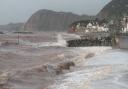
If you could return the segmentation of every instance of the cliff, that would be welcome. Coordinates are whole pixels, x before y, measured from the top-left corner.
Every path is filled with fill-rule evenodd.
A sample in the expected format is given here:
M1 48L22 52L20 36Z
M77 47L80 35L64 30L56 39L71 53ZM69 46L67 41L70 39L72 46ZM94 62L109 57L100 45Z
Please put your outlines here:
M83 15L79 15L68 12L57 12L49 10L40 10L38 11L32 15L26 23L24 27L26 29L24 30L31 31L67 31L68 28L70 24L76 21L89 19L90 17L91 16Z
M110 20L111 19L115 19L123 17L124 15L128 15L128 0L113 0L105 6L98 14L97 17L101 19L105 18L106 19Z

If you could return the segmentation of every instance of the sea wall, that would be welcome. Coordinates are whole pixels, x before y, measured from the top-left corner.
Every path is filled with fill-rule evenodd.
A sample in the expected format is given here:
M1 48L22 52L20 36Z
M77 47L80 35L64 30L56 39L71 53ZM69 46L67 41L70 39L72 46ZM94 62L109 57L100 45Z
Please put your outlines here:
M119 48L128 49L128 36L119 36L118 38L117 36L118 43L117 44Z
M91 39L81 39L71 40L67 41L67 46L70 47L82 47L95 46L112 46L112 44L111 39L112 41L111 37L103 37L99 39L97 38L93 39L89 38Z

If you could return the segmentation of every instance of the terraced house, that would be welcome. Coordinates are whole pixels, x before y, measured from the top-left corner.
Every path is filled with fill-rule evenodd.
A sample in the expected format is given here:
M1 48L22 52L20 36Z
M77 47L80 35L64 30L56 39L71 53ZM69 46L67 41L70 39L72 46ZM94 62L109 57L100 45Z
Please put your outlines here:
M108 32L109 30L107 23L104 21L92 20L89 20L85 21L80 21L76 22L71 25L71 31L73 31L77 33L86 33L99 32Z

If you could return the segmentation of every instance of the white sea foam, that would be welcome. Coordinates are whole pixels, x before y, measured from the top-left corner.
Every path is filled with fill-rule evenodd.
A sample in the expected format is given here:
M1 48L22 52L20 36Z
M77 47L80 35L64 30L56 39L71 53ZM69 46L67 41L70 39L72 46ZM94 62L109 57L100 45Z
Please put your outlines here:
M79 35L73 34L64 33L62 34L65 39L80 39L81 37Z
M54 85L50 86L50 89L109 89L105 87L107 83L108 85L114 87L111 89L116 89L117 85L120 87L117 89L123 89L128 88L128 86L124 83L119 81L120 77L121 79L123 75L120 73L123 71L127 71L128 69L127 70L128 65L127 60L128 62L128 56L127 52L123 52L119 50L110 50L108 49L111 49L111 47L85 47L81 48L74 48L73 52L75 53L73 54L78 54L73 56L75 56L73 60L78 61L80 61L75 63L80 63L80 66L85 68L83 68L78 70L70 73L64 74L66 75L61 76L60 80L57 80L57 81ZM84 58L87 53L95 53L96 55L96 56L88 60L87 60ZM102 81L102 79L104 80L104 78L107 78L107 80L102 82L105 82L102 84L98 81L100 80ZM94 87L93 85L91 85L93 81L97 81L94 83ZM90 66L90 68L86 68L86 67ZM109 50L109 51L105 51L107 50ZM110 76L112 77L109 77ZM100 85L97 85L98 84ZM126 88L123 88L124 87Z
M73 48L75 49L71 52L75 54L74 56L75 57L69 60L73 60L76 64L80 64L81 65L82 63L82 66L85 62L86 64L87 59L85 59L87 55L92 54L94 54L94 56L101 55L107 50L113 49L110 47L79 47L81 48L77 47L79 48Z
M128 64L128 53L127 52L123 52L115 50L116 51L111 51L113 52L109 51L109 53L104 54L106 55L101 55L96 57L92 60L88 61L88 63L86 64L91 65L115 65L119 64L117 65L122 64Z
M49 88L54 89L91 89L90 82L97 79L101 79L105 76L111 72L111 68L110 66L106 66L106 67L99 68L95 68L91 70L85 69L87 70L74 71L76 72L69 73L64 75L64 77L68 77L64 79L61 79L63 80L56 82L58 83L53 85Z
M75 72L65 74L62 78L61 76L62 80L61 78L59 82L58 80L57 83L51 86L50 85L50 89L91 89L90 82L93 80L100 79L105 76L111 72L111 66L104 66L102 67L98 67L90 69L82 69L78 71L73 71ZM73 56L76 56L72 59L69 60L74 60L76 64L77 63L80 63L80 66L84 67L87 65L83 63L86 62L85 56L89 53L95 53L97 55L101 54L106 50L111 49L111 47L82 47L84 48L80 47L82 48L74 48L73 52L75 53L73 54L77 54ZM64 76L64 80L63 78Z

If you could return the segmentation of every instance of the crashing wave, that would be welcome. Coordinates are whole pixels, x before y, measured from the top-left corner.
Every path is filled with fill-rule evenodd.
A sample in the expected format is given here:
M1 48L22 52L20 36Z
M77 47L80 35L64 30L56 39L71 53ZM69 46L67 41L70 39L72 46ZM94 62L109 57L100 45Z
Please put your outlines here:
M37 43L33 43L28 41L26 42L25 40L25 42L21 40L20 39L21 44L28 45L36 48L41 47L48 47L55 46L66 47L67 44L65 38L64 40L61 34L58 34L57 38L57 42L45 42Z
M84 69L80 69L73 71L75 72L68 73L63 75L63 78L61 75L59 82L57 79L57 82L53 85L48 88L51 89L92 89L90 85L90 83L91 81L99 79L105 76L111 72L111 66L97 67L96 67L92 69L84 68L87 66L86 63L88 58L91 58L96 56L99 55L103 54L105 51L111 49L111 47L83 47L79 48L74 48L71 53L74 54L74 58L70 59L70 60L74 61L74 62L76 65L76 67L79 67ZM64 56L66 56L65 54Z

